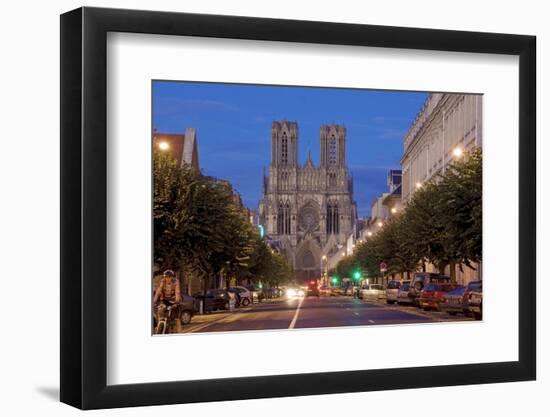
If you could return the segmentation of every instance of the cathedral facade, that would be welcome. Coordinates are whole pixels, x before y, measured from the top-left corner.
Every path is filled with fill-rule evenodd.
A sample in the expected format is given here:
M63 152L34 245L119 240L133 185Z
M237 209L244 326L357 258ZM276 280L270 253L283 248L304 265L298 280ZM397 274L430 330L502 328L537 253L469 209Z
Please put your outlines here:
M326 271L326 260L344 246L347 238L354 230L356 218L356 207L353 197L353 181L349 173L346 161L346 127L339 125L322 125L320 129L320 163L317 167L313 162L309 153L306 163L302 166L298 161L298 149L299 135L297 122L274 121L271 130L271 161L268 174L263 177L263 195L259 205L259 219L271 238L279 241L283 253L294 270L296 279L301 280L321 277Z

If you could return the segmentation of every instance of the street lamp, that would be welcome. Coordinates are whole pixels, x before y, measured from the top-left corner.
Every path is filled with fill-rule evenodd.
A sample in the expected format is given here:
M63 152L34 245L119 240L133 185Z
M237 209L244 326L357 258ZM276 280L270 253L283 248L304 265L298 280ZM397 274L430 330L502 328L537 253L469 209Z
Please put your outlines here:
M377 225L379 226L377 227L382 227L383 226L383 222L382 221L378 221Z
M454 157L457 158L459 158L463 156L464 152L462 148L460 147L455 147L452 152Z
M422 183L418 182L417 181L416 186L417 189L422 187Z
M395 207L394 206L391 210L391 211L393 214L397 213L398 209Z
M324 285L328 285L328 266L327 257L328 256L324 255L322 257L321 267L321 271L323 275L323 279L322 280L324 284ZM324 271L323 270L323 262L325 266Z
M370 230L367 234L369 237L373 235L373 234Z
M170 145L166 142L160 142L159 145L158 144L160 150L165 151L169 149L170 147Z

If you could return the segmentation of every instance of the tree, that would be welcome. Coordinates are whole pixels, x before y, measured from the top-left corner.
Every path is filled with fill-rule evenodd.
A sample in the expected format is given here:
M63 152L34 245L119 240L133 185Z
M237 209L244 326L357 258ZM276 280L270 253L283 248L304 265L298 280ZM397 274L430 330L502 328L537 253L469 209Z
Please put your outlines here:
M482 257L482 154L480 149L476 149L463 160L450 164L444 174L436 176L417 190L402 213L394 217L377 233L364 243L357 246L353 257L343 259L337 266L337 271L349 271L352 265L360 265L370 277L379 276L379 265L382 260L387 263L389 273L407 273L415 271L419 264L432 263L443 273L448 264L450 268L451 281L456 282L456 265L473 268L472 262L479 262Z
M174 159L169 155L156 151L154 155L154 197L153 201L154 235L154 262L160 269L169 268L185 271L194 274L202 280L204 289L209 288L212 277L224 277L229 286L229 278L263 280L282 283L290 279L291 275L290 268L282 256L272 253L260 236L256 228L249 222L245 211L235 200L232 187L226 182L203 176L186 165L179 167Z

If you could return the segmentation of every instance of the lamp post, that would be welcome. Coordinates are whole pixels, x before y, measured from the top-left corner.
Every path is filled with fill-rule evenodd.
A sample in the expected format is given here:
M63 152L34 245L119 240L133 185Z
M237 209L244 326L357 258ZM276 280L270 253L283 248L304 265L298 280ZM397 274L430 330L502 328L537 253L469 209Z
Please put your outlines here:
M327 256L325 255L322 256L321 268L321 272L323 275L323 280L322 278L323 285L329 286L328 285L328 263ZM323 268L323 262L324 264L324 271Z

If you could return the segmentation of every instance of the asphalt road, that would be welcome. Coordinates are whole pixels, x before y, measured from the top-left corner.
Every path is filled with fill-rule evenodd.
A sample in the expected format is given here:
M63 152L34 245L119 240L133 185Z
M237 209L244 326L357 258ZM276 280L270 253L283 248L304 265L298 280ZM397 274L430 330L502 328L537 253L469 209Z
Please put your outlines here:
M212 314L204 320L194 319L190 325L184 326L183 331L187 333L196 332L220 332L258 330L289 329L375 325L412 323L422 323L452 320L465 320L461 317L453 318L436 314L427 314L415 308L390 306L380 302L367 302L349 297L308 297L288 300L284 299L257 304L245 309L238 309L232 313Z

